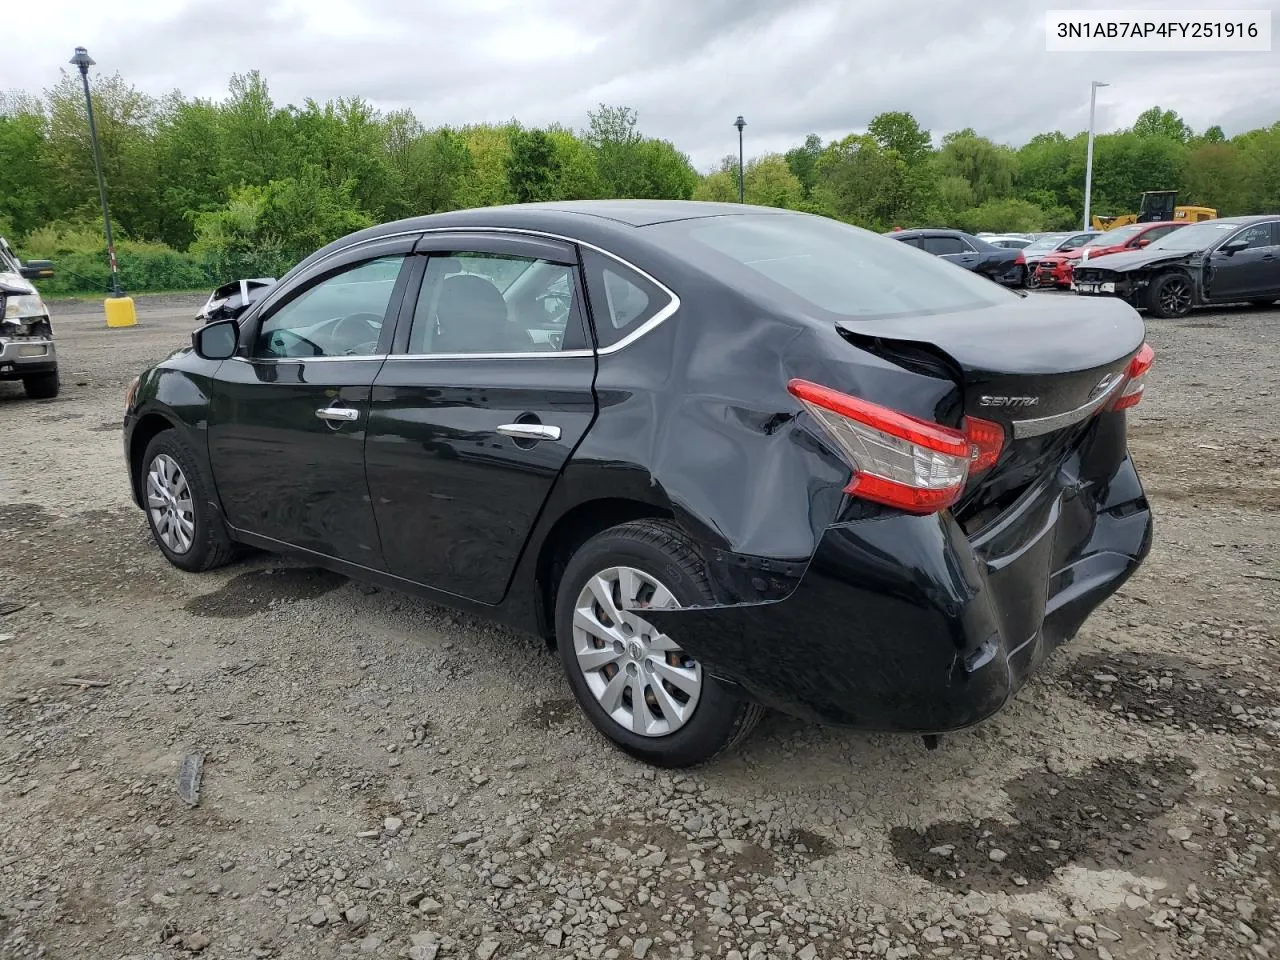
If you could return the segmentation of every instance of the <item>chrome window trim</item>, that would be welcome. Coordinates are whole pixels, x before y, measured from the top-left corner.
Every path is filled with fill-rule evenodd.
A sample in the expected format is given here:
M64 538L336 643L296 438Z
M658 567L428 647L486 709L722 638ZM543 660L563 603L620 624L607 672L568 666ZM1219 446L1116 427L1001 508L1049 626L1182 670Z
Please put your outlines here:
M679 296L666 285L638 266L615 253L589 242L550 232L524 228L471 226L463 226L426 228L359 241L335 251L325 257L336 256L357 246L386 239L416 234L424 236L457 233L480 233L520 235L550 239L593 250L613 260L647 280L669 298L669 302L635 330L615 343L598 349L514 354L506 353L446 354L388 354L388 359L446 360L467 359L505 359L556 358L570 356L610 355L619 351L655 329L682 306ZM421 251L429 256L431 251Z
M327 356L303 357L262 357L248 358L236 355L227 359L251 364L258 363L302 363L348 361L383 361L388 358L389 354L381 354L377 355Z
M1045 417L1012 421L1011 425L1014 438L1019 439L1038 436L1072 425L1085 419L1106 404L1129 379L1127 376L1121 376L1101 395L1072 410Z

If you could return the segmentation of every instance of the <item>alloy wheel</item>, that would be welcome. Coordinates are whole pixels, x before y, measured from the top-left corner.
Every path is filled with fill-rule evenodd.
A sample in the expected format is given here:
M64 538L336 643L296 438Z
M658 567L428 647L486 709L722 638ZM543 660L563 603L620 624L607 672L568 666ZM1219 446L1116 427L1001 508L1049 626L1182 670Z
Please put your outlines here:
M574 607L573 640L577 663L592 693L606 713L623 728L639 736L658 737L676 732L692 718L703 688L702 666L685 654L674 641L630 608L672 609L680 606L668 588L651 576L633 567L614 567L597 572L586 582Z
M1181 315L1190 309L1191 301L1191 292L1186 281L1181 279L1175 279L1165 284L1160 293L1160 302L1162 310L1171 315Z
M146 479L147 508L153 528L164 545L175 554L185 554L192 546L195 530L195 521L190 489L186 478L177 462L170 455L161 453L155 457L148 468Z

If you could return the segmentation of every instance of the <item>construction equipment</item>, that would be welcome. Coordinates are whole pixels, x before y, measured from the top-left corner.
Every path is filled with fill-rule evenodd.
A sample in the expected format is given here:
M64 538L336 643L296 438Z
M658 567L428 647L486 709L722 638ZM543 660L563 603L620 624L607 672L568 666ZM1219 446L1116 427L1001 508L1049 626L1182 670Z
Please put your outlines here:
M1104 231L1134 223L1143 223L1169 221L1199 222L1203 220L1216 219L1218 215L1216 209L1200 206L1176 205L1177 191L1147 191L1142 194L1138 214L1123 214L1111 217L1096 215L1092 217L1092 225L1095 230Z

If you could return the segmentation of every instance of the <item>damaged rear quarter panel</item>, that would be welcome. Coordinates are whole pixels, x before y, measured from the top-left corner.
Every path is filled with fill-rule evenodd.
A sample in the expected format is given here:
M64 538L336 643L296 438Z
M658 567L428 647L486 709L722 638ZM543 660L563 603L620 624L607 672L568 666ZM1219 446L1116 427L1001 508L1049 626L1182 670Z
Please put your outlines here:
M667 321L623 350L601 356L596 384L600 415L577 451L566 476L581 472L588 463L600 470L641 474L644 486L667 505L681 527L697 541L726 602L775 599L791 590L845 501L851 470L786 386L793 377L814 381L927 419L938 419L940 411L959 409L953 382L907 371L851 345L830 322L784 314L702 276L686 274L677 289L682 308Z

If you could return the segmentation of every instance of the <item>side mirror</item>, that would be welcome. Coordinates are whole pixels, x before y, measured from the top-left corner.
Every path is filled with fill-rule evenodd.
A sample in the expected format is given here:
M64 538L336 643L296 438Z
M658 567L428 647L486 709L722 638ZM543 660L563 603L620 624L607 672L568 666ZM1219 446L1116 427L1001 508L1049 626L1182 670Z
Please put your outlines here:
M45 279L54 276L54 265L52 261L44 260L29 260L20 265L20 273L23 278L31 280L36 279Z
M1152 241L1148 238L1141 238L1135 242L1134 246L1138 248L1144 248L1148 246Z
M192 332L192 346L195 353L202 358L208 360L226 360L234 355L238 344L239 326L234 319L212 321Z
M1235 238L1224 244L1221 249L1226 255L1230 256L1249 247L1249 240L1242 238Z

